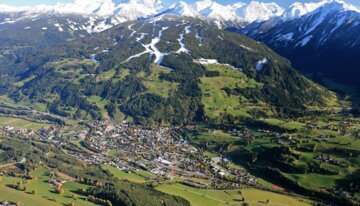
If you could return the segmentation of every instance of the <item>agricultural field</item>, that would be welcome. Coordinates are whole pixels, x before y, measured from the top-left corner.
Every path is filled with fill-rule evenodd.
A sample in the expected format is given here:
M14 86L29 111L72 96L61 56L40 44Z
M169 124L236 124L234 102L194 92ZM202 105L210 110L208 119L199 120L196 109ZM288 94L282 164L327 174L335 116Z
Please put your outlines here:
M224 143L228 143L233 142L239 139L239 138L233 136L221 130L211 130L207 132L202 132L198 134L195 134L190 136L191 140L193 143L198 144L209 142ZM210 157L214 155L210 153L209 153L207 153Z
M116 177L117 177L120 179L126 180L137 183L146 183L148 178L152 177L154 176L150 173L145 171L142 171L140 170L135 173L133 172L125 172L114 167L106 165L103 165L102 168L109 171Z
M241 205L242 202L246 202L250 204L255 206L260 205L282 205L303 206L310 205L308 200L304 200L288 196L270 192L253 189L229 190L213 190L199 189L183 185L178 183L176 184L166 184L158 186L157 189L160 191L171 194L180 196L186 199L194 206L210 206L237 205ZM267 204L267 199L269 201ZM244 198L244 201L241 200Z
M253 175L257 177L259 183L269 188L273 185L279 185L286 188L286 184L281 181L289 181L303 188L316 191L329 190L336 188L342 188L348 191L352 191L351 185L356 184L355 179L349 179L359 173L360 167L360 141L356 135L360 130L360 126L359 121L351 117L345 118L335 114L328 116L321 116L310 119L282 119L270 118L257 120L260 122L258 128L254 123L248 126L239 126L237 135L234 135L230 129L224 130L201 127L195 132L188 135L191 142L206 150L205 155L211 157L215 153L225 155L235 163L227 166L234 168L249 170ZM267 173L261 174L264 168L279 170L282 176L274 180L273 175L267 176ZM354 196L359 198L359 194L355 191Z
M17 118L1 117L0 115L0 127L7 126L11 126L17 129L31 129L36 131L39 130L44 127L49 126L50 126L50 124L40 123L34 122L27 120Z
M64 190L64 194L59 194L55 191L55 187L50 185L48 182L51 178L51 174L48 170L43 168L40 168L34 171L30 174L37 178L33 180L24 180L20 178L5 176L3 177L3 181L0 182L0 200L6 200L15 202L19 200L26 205L53 206L61 206L68 203L72 202L76 205L88 206L92 206L97 205L92 203L84 200L86 197L80 195L75 192L79 189L87 189L88 186L69 180L64 179L65 182L62 187ZM16 189L11 187L14 183L16 184L19 182L23 182L22 184L26 191ZM76 194L76 200L72 197ZM34 190L36 194L32 194Z

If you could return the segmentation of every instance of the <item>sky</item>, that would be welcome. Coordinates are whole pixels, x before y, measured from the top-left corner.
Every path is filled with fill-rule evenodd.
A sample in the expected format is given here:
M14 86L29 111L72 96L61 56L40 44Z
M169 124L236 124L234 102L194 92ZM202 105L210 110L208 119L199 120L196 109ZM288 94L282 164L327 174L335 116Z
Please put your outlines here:
M40 4L54 4L58 2L65 2L63 3L74 1L72 0L0 0L0 4L5 4L17 6L28 6ZM320 0L259 0L257 1L268 2L274 2L278 4L283 7L286 7L290 5L295 2L315 2ZM224 5L233 3L241 1L242 2L249 2L252 0L213 0ZM358 7L360 7L360 0L346 0L346 2L350 3ZM163 2L170 3L171 3L177 0L163 0ZM191 3L197 1L195 0L183 0L186 2Z

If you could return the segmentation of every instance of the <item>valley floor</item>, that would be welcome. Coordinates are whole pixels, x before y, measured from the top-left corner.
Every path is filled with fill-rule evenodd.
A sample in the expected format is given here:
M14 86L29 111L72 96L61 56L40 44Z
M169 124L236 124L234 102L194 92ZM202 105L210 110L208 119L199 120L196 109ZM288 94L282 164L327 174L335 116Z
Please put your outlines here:
M356 173L359 169L359 159L360 143L358 135L360 127L358 119L339 115L308 119L285 120L272 118L259 120L256 124L230 126L222 125L205 125L180 129L159 128L151 130L136 126L132 126L125 122L121 124L114 124L110 122L80 123L67 126L60 126L1 116L0 139L0 158L4 158L9 146L2 146L3 142L28 141L48 147L59 146L59 152L71 158L75 158L85 165L101 165L102 170L107 170L120 179L140 184L150 184L159 191L182 197L195 206L210 205L239 205L246 202L252 205L308 205L320 200L310 200L287 190L287 183L279 180L291 181L304 188L315 191L326 191L328 195L342 193L339 197L356 200L360 193L345 184L356 185ZM37 180L25 180L21 178L8 176L6 172L15 169L14 164L0 169L0 172L5 172L0 183L0 200L20 201L28 205L36 202L37 205L60 205L74 202L78 205L94 205L75 191L89 187L81 184L69 176L63 176L63 187L65 191L62 195L57 194L54 186L48 183L52 178L53 169L47 169L43 166L31 172ZM278 170L281 178L273 178L258 171L259 167L269 171ZM53 158L59 158L50 152L46 156ZM20 183L24 189L14 189ZM1 165L10 163L0 159ZM272 151L272 155L268 156L267 151ZM187 136L179 135L185 131ZM256 159L247 159L249 155Z

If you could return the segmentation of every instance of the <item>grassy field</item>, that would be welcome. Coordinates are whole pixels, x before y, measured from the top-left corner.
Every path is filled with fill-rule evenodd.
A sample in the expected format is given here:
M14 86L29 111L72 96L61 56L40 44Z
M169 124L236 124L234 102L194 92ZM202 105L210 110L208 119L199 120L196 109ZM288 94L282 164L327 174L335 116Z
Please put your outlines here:
M261 120L264 122L270 125L273 125L278 126L282 128L290 130L297 129L299 130L305 126L305 124L300 122L294 121L285 121L277 119L272 118Z
M114 167L106 165L102 165L102 168L109 171L115 176L121 179L124 179L132 182L139 183L146 183L146 178L151 176L147 173L144 171L138 173L134 173L130 172L128 173L120 170Z
M116 70L115 69L111 69L111 70L104 72L103 72L100 74L96 76L96 82L100 82L105 81L111 79L115 76L116 72Z
M80 80L83 78L93 75L94 74L84 73L83 73L85 67L94 69L91 71L90 72L95 72L97 65L94 61L87 59L82 60L76 59L64 59L66 60L57 61L48 63L48 66L53 68L58 72L71 78L72 82L76 84L80 84ZM88 72L90 71L88 69L87 72Z
M94 95L89 97L88 96L88 101L92 103L97 105L97 106L101 111L103 118L108 119L109 119L109 117L108 113L105 108L105 106L110 102L107 100L102 99L100 96L96 96Z
M298 199L292 197L255 189L241 189L241 195L239 190L212 190L198 189L190 187L180 184L165 184L156 188L160 191L171 194L180 196L186 199L194 206L212 206L235 205L241 205L240 199L244 198L245 202L250 203L250 205L283 205L302 206L309 205L309 204ZM269 203L265 202L269 199Z
M244 117L251 117L248 111L256 107L258 109L259 105L247 105L248 101L246 98L239 96L233 95L229 95L223 90L226 88L234 89L235 88L257 88L263 86L252 79L247 78L245 74L228 66L224 65L206 65L207 69L211 71L216 71L220 73L220 76L210 77L204 77L200 79L200 87L203 94L202 98L202 102L205 107L205 114L211 118L219 117L220 113L229 113L237 117L241 116Z
M12 126L17 129L26 129L39 130L44 127L48 126L51 124L39 123L38 123L26 120L16 118L2 117L0 115L0 126Z
M203 153L205 154L204 155L210 158L213 158L218 156L218 155L207 151Z
M80 195L76 194L78 198L75 200L72 198L73 192L81 188L85 189L89 186L67 180L62 187L65 191L63 195L57 194L54 189L56 189L47 183L50 178L50 174L48 170L41 168L43 169L38 169L33 172L32 175L37 177L37 180L33 180L28 182L23 179L23 185L27 187L27 191L22 191L14 189L8 186L21 181L21 178L7 177L3 177L3 181L0 184L0 201L3 200L14 201L12 202L21 201L24 205L51 206L61 206L70 202L74 202L75 205L90 206L94 206L95 204L85 201L85 197ZM31 194L32 190L36 190L36 194Z
M336 181L340 180L342 177L338 175L323 175L314 173L308 174L288 174L287 172L286 176L297 181L299 185L312 189L317 190L319 189L319 186L326 188L331 188L337 185Z
M21 81L15 83L14 86L21 87L28 82L35 78L35 76L33 75Z
M352 122L342 123L337 116L331 116L329 117L323 116L310 120L306 119L290 120L274 119L276 118L260 119L266 124L280 127L286 129L285 137L262 131L255 127L249 127L253 134L259 137L252 139L250 143L245 145L241 143L237 144L241 138L232 136L225 131L208 129L208 132L204 132L204 128L190 136L192 142L200 146L206 145L207 150L214 152L220 149L222 145L230 143L233 146L227 148L227 153L233 161L238 161L237 164L246 165L246 162L240 158L233 160L231 155L244 151L245 149L254 153L261 153L267 149L279 147L287 147L291 148L291 153L283 155L299 155L298 158L294 158L291 162L293 169L302 168L308 168L315 163L319 165L318 167L328 171L328 173L319 171L315 172L307 171L303 174L296 170L292 173L280 166L272 165L281 171L288 178L298 183L299 185L312 190L320 190L323 188L328 188L339 187L341 181L352 175L360 168L360 155L353 155L346 151L353 150L356 154L360 149L360 143L359 139L342 132L338 128L348 127L354 131L359 131L357 120L352 120ZM262 156L260 160L259 157L254 164L262 165L267 164L271 165L271 161ZM319 154L325 154L337 162L323 162L319 160ZM272 187L272 179L268 178L261 182L264 186ZM316 128L311 128L306 124L315 124L320 126ZM205 156L212 156L210 153Z
M165 74L170 72L170 70L161 67L155 64L154 63L151 67L151 71L150 75L147 75L142 72L139 76L144 78L143 82L146 87L149 91L151 93L153 93L163 97L166 98L171 94L169 93L175 92L178 87L179 83L174 83L159 79L159 75L163 72Z
M195 143L212 142L223 143L227 143L232 142L239 139L229 134L224 132L221 130L212 130L212 131L200 133L191 137L191 141ZM209 152L208 155L212 156Z

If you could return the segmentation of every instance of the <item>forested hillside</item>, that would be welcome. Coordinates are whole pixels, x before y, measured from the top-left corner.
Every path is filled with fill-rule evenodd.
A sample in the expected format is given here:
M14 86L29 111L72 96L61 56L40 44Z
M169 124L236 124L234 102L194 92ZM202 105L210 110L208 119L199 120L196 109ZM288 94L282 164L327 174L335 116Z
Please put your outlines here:
M242 35L217 29L199 20L169 15L149 20L142 20L125 23L86 38L61 42L55 46L51 45L40 49L23 41L29 47L9 51L1 56L1 61L9 66L1 70L1 94L3 99L26 105L32 105L36 109L69 118L82 119L133 119L136 123L149 124L188 124L193 122L238 120L242 118L268 116L300 116L316 111L321 107L337 105L335 95L304 77L294 70L289 61L278 55L264 45ZM233 102L225 107L213 102ZM224 74L231 67L230 73ZM219 115L211 116L215 112Z

